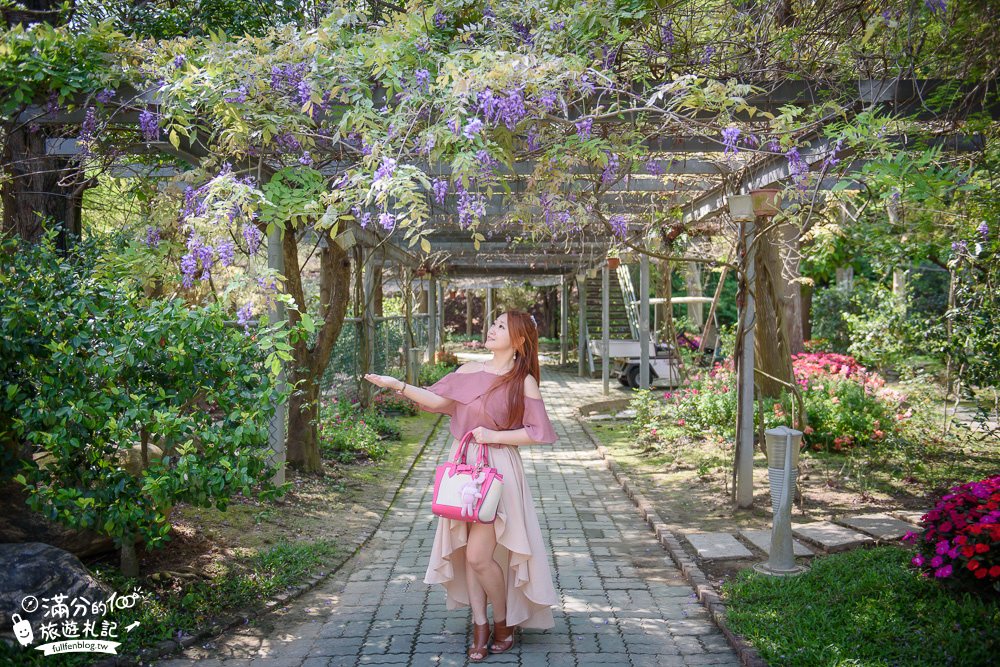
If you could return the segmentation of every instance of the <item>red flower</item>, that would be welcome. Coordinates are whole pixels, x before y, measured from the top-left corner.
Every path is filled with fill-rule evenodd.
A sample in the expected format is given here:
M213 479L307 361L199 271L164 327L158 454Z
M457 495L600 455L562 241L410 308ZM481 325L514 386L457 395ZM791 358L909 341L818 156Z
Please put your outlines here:
M966 566L970 571L974 571L978 569L980 567L980 563L978 561L974 560L970 560L967 564Z
M969 545L962 548L961 551L962 555L968 558L973 556L976 552L973 546Z
M989 545L985 543L980 543L975 545L975 553L980 554L988 552L990 549Z
M989 576L993 578L1000 578L1000 565L993 565L989 570Z
M984 579L987 575L987 571L984 569L979 569L974 572L974 576L979 579Z

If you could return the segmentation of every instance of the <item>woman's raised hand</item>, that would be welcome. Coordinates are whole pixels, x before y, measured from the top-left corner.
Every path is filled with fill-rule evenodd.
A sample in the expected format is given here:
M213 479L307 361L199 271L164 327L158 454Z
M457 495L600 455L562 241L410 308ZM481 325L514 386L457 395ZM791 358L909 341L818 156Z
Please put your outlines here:
M364 375L364 379L380 387L386 388L394 390L398 388L400 384L398 380L390 376L374 374L369 373Z

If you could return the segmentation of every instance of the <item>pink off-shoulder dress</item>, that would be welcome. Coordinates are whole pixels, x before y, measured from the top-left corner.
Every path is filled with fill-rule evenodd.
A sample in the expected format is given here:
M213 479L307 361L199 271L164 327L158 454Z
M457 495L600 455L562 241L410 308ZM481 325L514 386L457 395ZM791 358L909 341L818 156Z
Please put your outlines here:
M507 445L490 445L488 449L489 462L503 475L503 490L494 525L497 539L494 557L504 573L506 586L506 624L528 628L547 629L555 626L551 606L559 603L548 562L545 546L518 447ZM500 376L484 371L468 373L452 372L426 389L453 401L443 409L433 409L417 404L423 410L451 415L450 432L453 436L448 459L454 460L462 437L469 431L479 426L499 431L506 418L506 399L499 390L490 395L488 405L486 394L494 384L500 382ZM424 583L445 586L448 610L470 606L465 572L468 523L439 517ZM558 438L547 416L542 400L525 396L525 407L522 425L538 444L556 443ZM478 443L471 443L468 455L471 461L478 452Z

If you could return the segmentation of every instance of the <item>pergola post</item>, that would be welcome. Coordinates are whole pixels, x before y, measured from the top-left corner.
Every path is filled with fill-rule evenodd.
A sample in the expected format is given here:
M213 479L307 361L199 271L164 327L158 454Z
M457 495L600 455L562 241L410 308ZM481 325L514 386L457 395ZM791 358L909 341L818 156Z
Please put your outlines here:
M361 248L362 266L358 268L362 273L362 292L363 302L359 314L361 319L360 358L360 376L375 372L376 343L375 310L375 299L374 295L376 280L375 252L373 248L365 246ZM361 405L367 407L371 401L373 384L367 383L361 383Z
M428 278L427 297L428 310L427 331L427 355L426 362L430 364L435 364L435 355L437 348L437 296L437 280L432 273Z
M569 288L569 278L565 273L561 277L560 302L560 364L564 365L568 363L568 346Z
M640 288L639 319L640 357L640 366L639 381L641 389L648 389L650 385L650 369L649 346L650 337L649 316L649 259L647 254L640 254Z
M585 334L586 330L586 318L587 314L586 293L587 289L586 280L586 273L578 273L576 277L578 292L578 335L577 339L578 357L578 377L587 377L586 359L587 353L586 347L587 343Z
M603 394L608 395L610 391L610 377L608 357L609 347L609 328L610 324L609 301L609 269L606 261L601 270L602 274L602 379Z
M438 300L438 306L437 310L438 316L438 330L437 339L439 347L443 347L445 339L445 315L444 306L445 284L442 282L438 284L437 296Z
M473 306L474 290L470 289L465 289L466 313L466 336L472 336Z
M756 315L754 294L755 278L755 257L756 253L754 249L755 221L749 220L739 224L743 239L745 280L745 304L742 314L742 353L739 365L739 416L737 446L738 453L737 464L736 503L738 508L751 508L753 503L753 483L754 387L755 341L754 332Z
M270 463L275 468L275 472L271 480L274 485L282 485L285 481L286 441L286 430L287 402L282 402L275 406L275 411L270 421L269 434L269 441L272 451ZM282 231L279 225L275 224L270 226L267 241L267 248L268 268L284 276L284 266L281 236ZM273 300L273 304L268 314L269 324L273 326L284 321L286 316L284 303L279 300ZM278 375L276 387L279 392L284 392L286 388L285 364L280 362L281 368Z
M485 300L484 319L483 332L482 332L484 343L488 333L489 326L492 324L493 316L493 288L489 286L485 288Z

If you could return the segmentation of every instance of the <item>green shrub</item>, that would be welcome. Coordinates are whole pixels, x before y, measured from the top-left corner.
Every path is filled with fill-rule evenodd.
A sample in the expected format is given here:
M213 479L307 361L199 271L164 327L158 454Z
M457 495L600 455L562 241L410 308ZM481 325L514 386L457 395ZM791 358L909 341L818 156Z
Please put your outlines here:
M425 364L421 365L419 373L418 382L421 386L427 386L435 383L443 377L456 369L456 364L438 362L433 364Z
M658 398L658 392L650 389L637 389L634 393L628 404L629 409L635 410L635 417L627 425L626 432L636 438L636 444L642 446L658 441L662 428L660 421L662 410L662 404Z
M160 546L170 532L164 511L178 501L224 509L235 494L259 491L266 497L279 491L270 485L268 426L276 404L287 397L278 393L270 370L279 346L287 347L272 329L245 330L226 325L231 316L219 306L190 307L178 299L147 301L138 282L130 278L128 267L114 263L114 240L92 240L76 246L68 258L58 256L51 234L34 247L9 238L0 249L0 442L18 468L16 478L27 490L29 507L69 527L95 530L126 546L140 538L150 547ZM154 444L163 450L162 459L150 455Z
M325 457L341 463L352 463L362 459L377 461L385 457L388 451L385 441L390 440L398 440L402 437L399 426L375 410L359 410L357 405L342 399L338 402L321 405L319 433L321 451Z

